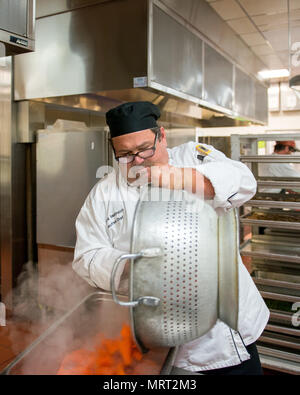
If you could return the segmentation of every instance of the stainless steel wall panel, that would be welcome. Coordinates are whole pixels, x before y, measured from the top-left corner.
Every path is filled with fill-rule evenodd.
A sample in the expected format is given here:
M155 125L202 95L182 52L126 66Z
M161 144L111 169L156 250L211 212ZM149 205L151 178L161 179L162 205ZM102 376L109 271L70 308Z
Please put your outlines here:
M202 40L177 21L165 13L160 8L153 6L153 44L152 60L153 64L152 73L152 79L156 82L184 93L189 94L198 98L202 98Z
M27 262L27 225L26 206L27 202L26 195L27 170L26 165L26 151L28 146L17 143L16 122L16 107L12 100L12 58L0 58L0 133L1 137L0 152L0 248L1 252L0 256L1 276L1 299L5 302L7 309L13 310L15 293L14 287L17 285L18 278Z
M46 0L37 0L36 7L37 7L36 12L37 18L43 17L59 13L67 12L74 9L85 7L99 3L108 2L113 0L50 0L52 1Z
M97 181L96 172L100 165L108 165L106 132L102 130L57 132L51 129L51 131L38 131L37 152L37 243L68 247L74 247L76 238L75 227L75 220L88 194Z
M235 70L235 92L234 109L237 113L241 115L248 116L254 119L255 117L255 88L254 81L252 78L236 67Z
M27 168L26 164L27 158L27 150L31 150L29 146L24 144L19 144L15 142L15 135L12 142L12 181L11 179L12 190L12 251L13 287L16 287L20 282L18 281L20 275L24 269L24 265L28 262L28 252L27 239L28 235L27 230L27 197L29 185L27 185Z
M27 36L27 6L28 0L0 0L0 29L1 29L23 36Z
M39 129L43 129L45 126L44 122L45 120L45 104L40 102L26 101L23 101L16 103L17 111L17 123L16 138L16 142L21 143L35 143L35 132Z
M1 300L5 302L7 308L12 308L12 287L13 277L12 254L12 151L11 147L12 133L12 58L0 58L0 133L1 137L0 152L0 241L0 245L1 253L0 257L1 273Z
M205 77L204 86L204 95L203 99L208 102L229 109L233 109L233 64L231 63L219 53L208 45L205 43L204 58Z
M15 292L14 288L17 284L18 277L22 271L27 261L27 247L26 184L27 180L26 155L27 145L22 145L17 143L16 108L12 100L12 58L0 58L0 133L1 137L0 152L0 234L1 298L6 305L7 309L13 310Z

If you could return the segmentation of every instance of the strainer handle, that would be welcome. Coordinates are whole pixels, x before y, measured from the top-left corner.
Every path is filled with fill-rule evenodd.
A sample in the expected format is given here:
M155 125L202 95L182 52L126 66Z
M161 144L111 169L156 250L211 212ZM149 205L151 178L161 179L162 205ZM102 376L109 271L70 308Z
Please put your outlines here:
M129 307L134 307L140 304L151 306L158 306L160 303L160 299L155 297L147 296L138 298L138 300L130 302L123 302L118 299L115 288L115 276L119 265L123 260L132 259L136 259L145 256L150 257L154 257L161 254L160 249L156 248L150 248L141 251L141 252L134 254L129 254L121 255L115 262L112 270L110 282L112 295L114 302L122 306Z

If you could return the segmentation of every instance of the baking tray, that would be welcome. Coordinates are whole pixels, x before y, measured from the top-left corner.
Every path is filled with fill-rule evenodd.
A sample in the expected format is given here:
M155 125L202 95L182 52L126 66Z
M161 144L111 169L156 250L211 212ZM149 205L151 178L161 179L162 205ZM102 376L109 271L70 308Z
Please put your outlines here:
M287 202L300 203L300 193L289 193L286 189L285 192L274 193L268 192L257 192L252 198L252 200L267 201L272 201L277 202L275 201L283 202Z
M253 277L253 280L260 291L277 294L282 294L285 296L290 296L295 303L300 297L300 284L283 281L280 281L271 279L267 279L257 278Z
M264 346L257 343L257 347L262 367L264 368L276 370L282 372L289 374L299 375L300 371L300 357L296 353L275 349L276 345L273 346L273 348Z
M265 330L259 339L261 343L262 342L270 344L274 344L282 347L289 348L296 350L300 350L300 339L295 337L280 333L276 333Z
M270 313L270 317L269 322L271 324L277 324L284 325L290 327L292 326L292 318L294 314L294 312L282 311L273 309L269 309Z
M241 155L240 157L240 161L244 162L261 163L300 163L300 156L288 155Z
M300 335L300 332L298 328L296 327L288 327L284 325L274 324L272 324L268 323L265 328L265 330L270 331L275 333L289 335L294 338L299 338ZM297 340L299 343L299 339Z
M252 199L254 200L250 200L245 203L244 202L244 206L262 207L279 208L287 208L293 210L300 210L300 202L281 201L263 200L256 200Z
M261 295L264 299L276 300L286 302L288 302L292 304L296 302L297 300L296 296L284 294L282 293L270 292L259 289L259 287L258 288L259 290Z
M248 240L240 246L240 254L243 256L248 256L266 259L285 261L296 263L300 263L300 244L287 243L274 240L274 238L267 239L259 238L255 239L253 238Z
M282 280L284 279L290 282L300 283L299 268L299 264L297 263L277 261L266 261L268 260L263 261L256 258L251 258L251 264L252 274L257 278L271 278L277 280Z
M299 238L300 240L300 232L299 230L287 229L283 229L269 228L264 230L264 235L272 236L277 237L282 237L295 238Z
M298 371L300 371L300 355L295 353L286 351L275 347L273 348L269 348L262 345L258 344L257 348L260 355L261 354L277 357L287 361L292 361L297 363L298 365Z
M274 266L271 265L267 267L259 264L251 262L252 264L253 271L254 275L253 276L258 279L268 279L280 281L285 281L289 283L291 283L300 284L299 264L298 266L298 270L296 271L289 270L289 267L287 267L279 268L274 265Z
M120 336L120 332L124 324L129 324L129 313L128 309L115 304L110 294L101 292L95 292L87 296L53 324L40 336L11 362L0 374L5 375L56 375L63 359L66 355L74 350L85 348L89 349L94 347L93 341L97 335L101 334L108 339L115 338ZM143 374L155 375L160 374L161 370L165 367L165 362L171 349L165 348L159 348L151 350L145 354L132 374L138 375ZM123 296L118 297L122 300Z
M273 187L285 189L291 189L295 188L296 189L300 188L300 180L298 181L293 180L289 179L288 181L286 180L282 180L281 182L279 177L275 179L277 180L272 179L274 180L267 179L269 180L265 180L261 178L257 181L257 186L260 187Z
M273 193L259 192L250 200L243 204L247 206L274 208L284 208L293 209L297 210L300 209L300 193L295 194L281 193ZM281 185L280 183L280 187L282 187ZM299 185L300 188L300 182Z
M262 210L255 210L240 217L240 223L248 225L254 225L262 227L269 227L285 229L289 229L300 230L300 212L291 211L285 212L282 210L266 210L260 209ZM276 215L277 214L281 216L291 216L296 217L298 221L296 222L277 220L264 220L249 218L253 213L260 213Z

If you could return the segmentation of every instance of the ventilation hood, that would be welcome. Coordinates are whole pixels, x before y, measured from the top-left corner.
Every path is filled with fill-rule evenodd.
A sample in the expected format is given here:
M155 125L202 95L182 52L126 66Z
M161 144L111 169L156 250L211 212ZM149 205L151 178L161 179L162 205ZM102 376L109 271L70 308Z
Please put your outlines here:
M41 17L36 22L36 52L15 57L15 100L40 100L92 109L104 112L121 101L148 100L158 105L163 111L164 121L189 126L201 126L204 118L209 119L214 116L223 115L235 122L251 121L255 123L263 124L267 122L268 111L267 100L267 87L241 69L204 38L199 31L158 0L126 0L122 1L108 1L73 10Z

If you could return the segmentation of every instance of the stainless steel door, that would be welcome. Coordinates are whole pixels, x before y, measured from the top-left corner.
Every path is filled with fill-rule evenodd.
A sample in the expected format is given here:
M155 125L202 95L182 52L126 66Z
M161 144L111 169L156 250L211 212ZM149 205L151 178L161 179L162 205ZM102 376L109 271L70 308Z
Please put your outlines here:
M84 201L93 186L99 181L96 177L97 170L100 166L108 164L108 153L106 131L102 130L57 132L53 130L39 131L37 146L37 243L71 247L75 245L76 236L75 231L75 220Z

